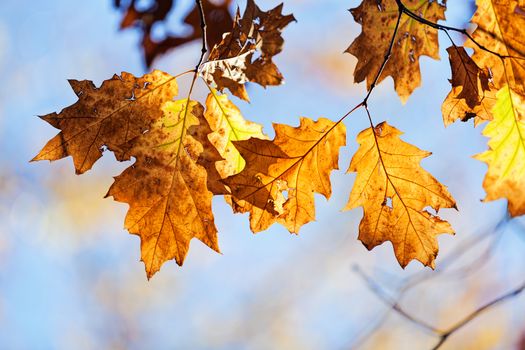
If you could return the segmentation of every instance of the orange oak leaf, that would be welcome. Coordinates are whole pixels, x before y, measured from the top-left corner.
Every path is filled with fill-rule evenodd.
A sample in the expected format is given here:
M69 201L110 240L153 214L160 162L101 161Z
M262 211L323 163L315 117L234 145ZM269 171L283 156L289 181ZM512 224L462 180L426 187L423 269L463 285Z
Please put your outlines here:
M76 103L64 109L59 113L53 113L40 117L62 131L49 141L33 160L57 160L68 156L72 156L77 175L83 173L90 169L93 165L102 155L104 147L114 152L119 160L122 156L121 146L129 142L147 130L152 122L162 117L163 113L160 106L169 101L179 92L175 78L163 72L157 70L140 78L124 72L119 76L115 75L112 79L104 81L102 85L98 88L89 80L80 81L74 80L69 81L72 88L79 98Z
M206 137L211 131L203 114L205 109L199 102L184 100L166 102L163 106L164 117L160 119L143 135L126 150L126 155L136 157L136 162L116 178L107 195L112 196L117 201L129 204L129 210L126 216L125 225L129 232L141 236L141 259L144 263L148 278L158 271L164 262L173 259L182 266L192 238L197 238L212 249L218 252L217 232L212 211L212 193L208 188L208 170L215 167L215 162L222 159Z
M359 238L369 250L387 241L391 241L398 261L403 268L413 259L433 268L438 251L437 235L454 232L449 223L428 212L425 208L432 207L437 213L440 208L456 208L455 202L446 188L420 166L420 161L432 154L402 141L399 137L402 133L397 129L384 122L373 128L364 129L357 137L360 147L352 159L348 172L357 172L357 176L347 205L344 209L348 210L362 206L365 213L359 227Z
M452 88L442 105L442 111L445 127L457 120L466 121L474 117L475 126L483 121L492 120L491 110L495 102L495 93L492 84L489 79L490 73L486 70L480 69L467 53L463 47L452 46L447 49L452 71L452 79L450 80Z
M387 53L398 17L398 7L395 0L364 0L359 6L350 10L356 22L362 25L362 32L345 51L357 57L358 61L354 74L354 79L356 83L367 80L367 89L370 90L372 84L381 67ZM402 15L390 57L379 78L378 83L388 76L392 76L396 91L404 103L411 94L421 83L421 75L419 63L420 56L425 55L435 59L439 59L437 30L419 22L406 15ZM435 22L446 19L444 14L446 7L437 1L429 0L405 0L404 4L408 9L430 21Z
M294 15L282 15L283 3L273 9L266 12L260 10L253 0L248 0L245 11L242 18L238 9L231 32L225 34L221 42L213 48L208 59L200 68L200 73L207 83L221 92L227 88L236 96L245 100L249 99L244 86L247 82L257 83L265 87L269 85L281 85L284 78L273 61L273 57L281 52L284 42L281 32L290 22L295 21Z
M322 118L315 122L303 116L298 127L279 124L274 124L276 136L272 141L268 140L252 139L233 143L246 161L246 166L243 171L225 180L226 185L230 187L235 210L239 212L250 212L250 226L253 232L265 230L275 222L282 223L291 233L298 233L301 226L315 219L314 193L320 193L328 199L331 195L330 171L338 168L339 148L345 145L346 133L344 125Z
M473 59L478 66L491 70L496 88L500 89L507 85L518 94L525 96L525 55L525 9L525 0L476 0L477 9L471 21L478 26L472 35L477 42L492 51L504 56L509 56L503 61L497 56L482 49L472 42L468 41L466 45L474 49Z

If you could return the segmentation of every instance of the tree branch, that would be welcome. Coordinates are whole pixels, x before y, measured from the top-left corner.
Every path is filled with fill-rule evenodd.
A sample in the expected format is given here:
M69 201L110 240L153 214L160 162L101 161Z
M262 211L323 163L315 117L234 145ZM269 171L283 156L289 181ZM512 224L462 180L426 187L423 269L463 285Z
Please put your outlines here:
M525 290L525 280L516 288L490 301L476 309L454 325L445 330L442 330L431 325L413 316L402 308L399 303L389 298L379 285L374 280L368 276L357 266L354 269L357 274L365 281L370 290L384 302L389 305L391 309L395 311L401 316L413 323L434 334L439 336L439 341L431 350L435 350L439 349L449 337L486 311L497 305L502 303L519 295Z

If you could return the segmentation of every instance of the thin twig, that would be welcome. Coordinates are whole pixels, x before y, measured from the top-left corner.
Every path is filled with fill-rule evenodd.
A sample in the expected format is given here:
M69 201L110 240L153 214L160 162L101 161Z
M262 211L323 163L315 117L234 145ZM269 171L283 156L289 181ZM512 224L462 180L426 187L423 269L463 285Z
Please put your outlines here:
M503 60L508 58L521 59L525 59L523 58L507 55L503 55L499 53L489 49L477 41L473 37L466 29L462 28L458 28L450 26L439 24L428 20L416 14L409 9L403 4L401 0L396 0L399 9L404 13L415 20L421 23L429 26L436 29L444 31L452 31L460 33L464 35L477 46L482 50L483 50L497 56L498 57ZM519 50L515 50L519 53L523 55Z
M197 6L199 10L200 18L200 24L202 39L202 45L200 58L197 65L196 64L195 71L197 75L197 73L199 68L204 59L204 57L207 52L207 27L204 10L202 0L195 0Z

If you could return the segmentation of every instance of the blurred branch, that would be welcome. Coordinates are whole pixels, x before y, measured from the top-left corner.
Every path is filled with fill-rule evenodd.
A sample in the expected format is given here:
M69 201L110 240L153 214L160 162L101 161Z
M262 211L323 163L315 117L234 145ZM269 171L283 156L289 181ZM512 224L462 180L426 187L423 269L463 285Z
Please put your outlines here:
M472 234L460 243L452 252L445 256L436 269L430 273L427 271L422 271L408 278L401 287L398 287L396 298L386 297L378 283L367 277L359 266L355 266L354 269L360 277L364 279L370 289L390 307L367 332L351 345L357 348L376 332L387 319L392 310L398 312L402 311L402 315L412 321L411 316L400 307L400 303L406 293L411 289L416 287L424 282L435 278L441 274L447 271L450 266L473 249L477 247L487 239L493 237L492 241L480 256L467 265L451 272L449 274L466 276L474 271L473 267L475 266L477 270L489 261L496 246L502 236L505 227L510 222L507 212L503 216L493 227L478 234ZM427 330L435 330L433 326L425 325Z
M447 339L451 335L473 320L485 311L505 301L513 298L521 294L525 289L525 280L520 286L501 296L485 304L477 309L467 316L462 320L451 327L440 335L440 339L438 343L432 348L434 350L439 349Z
M373 293L390 306L391 310L396 311L399 315L413 323L431 332L439 337L439 342L431 349L435 350L440 348L450 336L459 330L487 310L503 302L513 298L521 294L525 289L525 281L523 281L521 285L514 289L492 300L476 309L454 325L445 330L442 330L431 325L413 316L402 308L397 301L393 300L387 296L383 289L370 277L365 274L357 265L354 270L362 278Z
M356 345L361 344L383 324L389 314L390 311L394 311L404 318L431 333L439 337L439 341L432 349L439 349L451 335L458 331L470 322L489 309L521 294L525 289L525 281L520 285L514 289L494 299L479 307L452 326L446 329L440 329L414 316L401 307L400 301L404 294L410 289L429 279L434 278L437 274L427 275L416 275L408 281L399 290L397 297L393 298L388 295L381 286L363 271L359 266L355 266L354 271L363 279L370 290L379 298L390 307L389 309L366 336L362 337ZM479 235L474 235L469 239L465 241L445 259L447 264L455 260L477 245L487 237L494 236L494 239L487 249L475 260L467 266L464 272L468 274L474 271L473 267L475 266L477 270L491 256L494 249L494 245L500 240L504 227L510 222L508 216L504 216L496 225L493 230L489 230L482 235L482 240ZM446 270L446 266L437 272L442 272ZM462 270L456 270L455 273Z
M422 320L421 320L411 315L407 312L400 306L398 302L390 298L379 285L379 284L366 274L358 265L354 266L354 270L365 282L371 291L384 302L389 305L391 309L395 311L406 319L419 326L435 334L445 333Z

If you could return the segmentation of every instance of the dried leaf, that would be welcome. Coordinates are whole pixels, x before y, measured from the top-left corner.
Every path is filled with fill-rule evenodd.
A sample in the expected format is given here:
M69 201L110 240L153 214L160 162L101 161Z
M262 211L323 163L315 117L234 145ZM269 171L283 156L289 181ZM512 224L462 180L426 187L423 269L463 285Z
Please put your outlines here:
M240 173L224 180L231 189L236 211L250 212L250 226L253 232L265 230L275 222L282 223L291 233L298 233L301 226L315 219L314 192L320 193L328 199L331 195L330 171L338 168L339 148L345 145L346 132L344 125L323 118L316 122L306 118L301 118L300 126L296 127L280 124L274 124L276 136L273 141L253 139L233 143L246 161L246 168Z
M494 118L484 129L483 134L490 138L488 145L490 149L474 157L488 164L488 171L483 182L483 186L487 193L485 201L490 201L502 198L507 198L509 211L512 216L525 215L525 99L505 85L497 94L497 102L492 111Z
M348 172L357 172L357 177L354 184L346 210L363 206L364 214L359 227L359 238L369 250L387 241L391 241L398 261L403 268L413 259L433 268L438 251L437 235L454 232L449 223L425 210L429 206L437 212L442 208L455 208L455 202L446 188L420 166L420 161L432 154L402 141L399 137L402 133L397 129L384 122L375 127L366 129L358 135L357 140L360 145L350 164Z
M203 78L213 87L221 91L227 88L236 96L245 100L249 100L244 85L247 81L257 83L265 87L269 85L282 85L283 78L276 65L272 60L274 56L281 52L284 41L281 35L282 29L296 19L291 15L282 15L282 4L267 12L261 11L253 0L249 0L242 18L238 9L231 32L225 34L221 42L213 48L207 62L201 66L200 71Z
M156 122L137 142L130 144L127 154L136 158L136 162L116 178L107 195L120 202L128 203L130 207L125 220L125 226L129 232L141 236L141 256L145 266L148 278L158 271L164 262L173 259L182 266L192 238L197 238L214 250L218 252L217 232L212 211L212 193L207 186L209 168L214 168L214 161L222 160L206 137L211 131L203 115L204 109L199 103L184 99L165 103L163 107L164 117Z
M450 81L452 85L452 90L447 96L442 106L443 119L446 127L457 120L466 121L474 117L475 126L481 122L493 119L490 112L495 102L495 95L492 84L489 80L489 72L478 67L474 61L472 60L463 47L452 46L447 49L452 71L452 78Z
M369 90L384 60L387 53L398 17L398 7L395 0L364 0L359 6L350 10L356 22L362 25L362 31L346 51L356 57L358 61L354 74L354 79L356 83L367 80L367 89ZM439 59L437 30L404 15L401 19L391 55L377 83L392 75L396 91L404 103L415 89L421 84L421 76L419 64L420 56L425 55L435 59ZM432 22L445 19L444 11L446 7L434 0L405 0L404 5L413 12Z
M154 71L139 78L125 72L120 76L115 75L112 79L104 81L100 88L96 88L93 82L86 80L82 81L70 80L70 84L79 99L76 103L62 110L59 114L53 113L40 117L62 131L50 140L33 160L57 160L71 155L78 175L90 169L93 165L102 155L104 146L114 152L117 158L123 158L121 146L129 142L147 130L152 122L162 117L163 113L161 107L165 102L170 100L179 92L175 78L160 71Z

